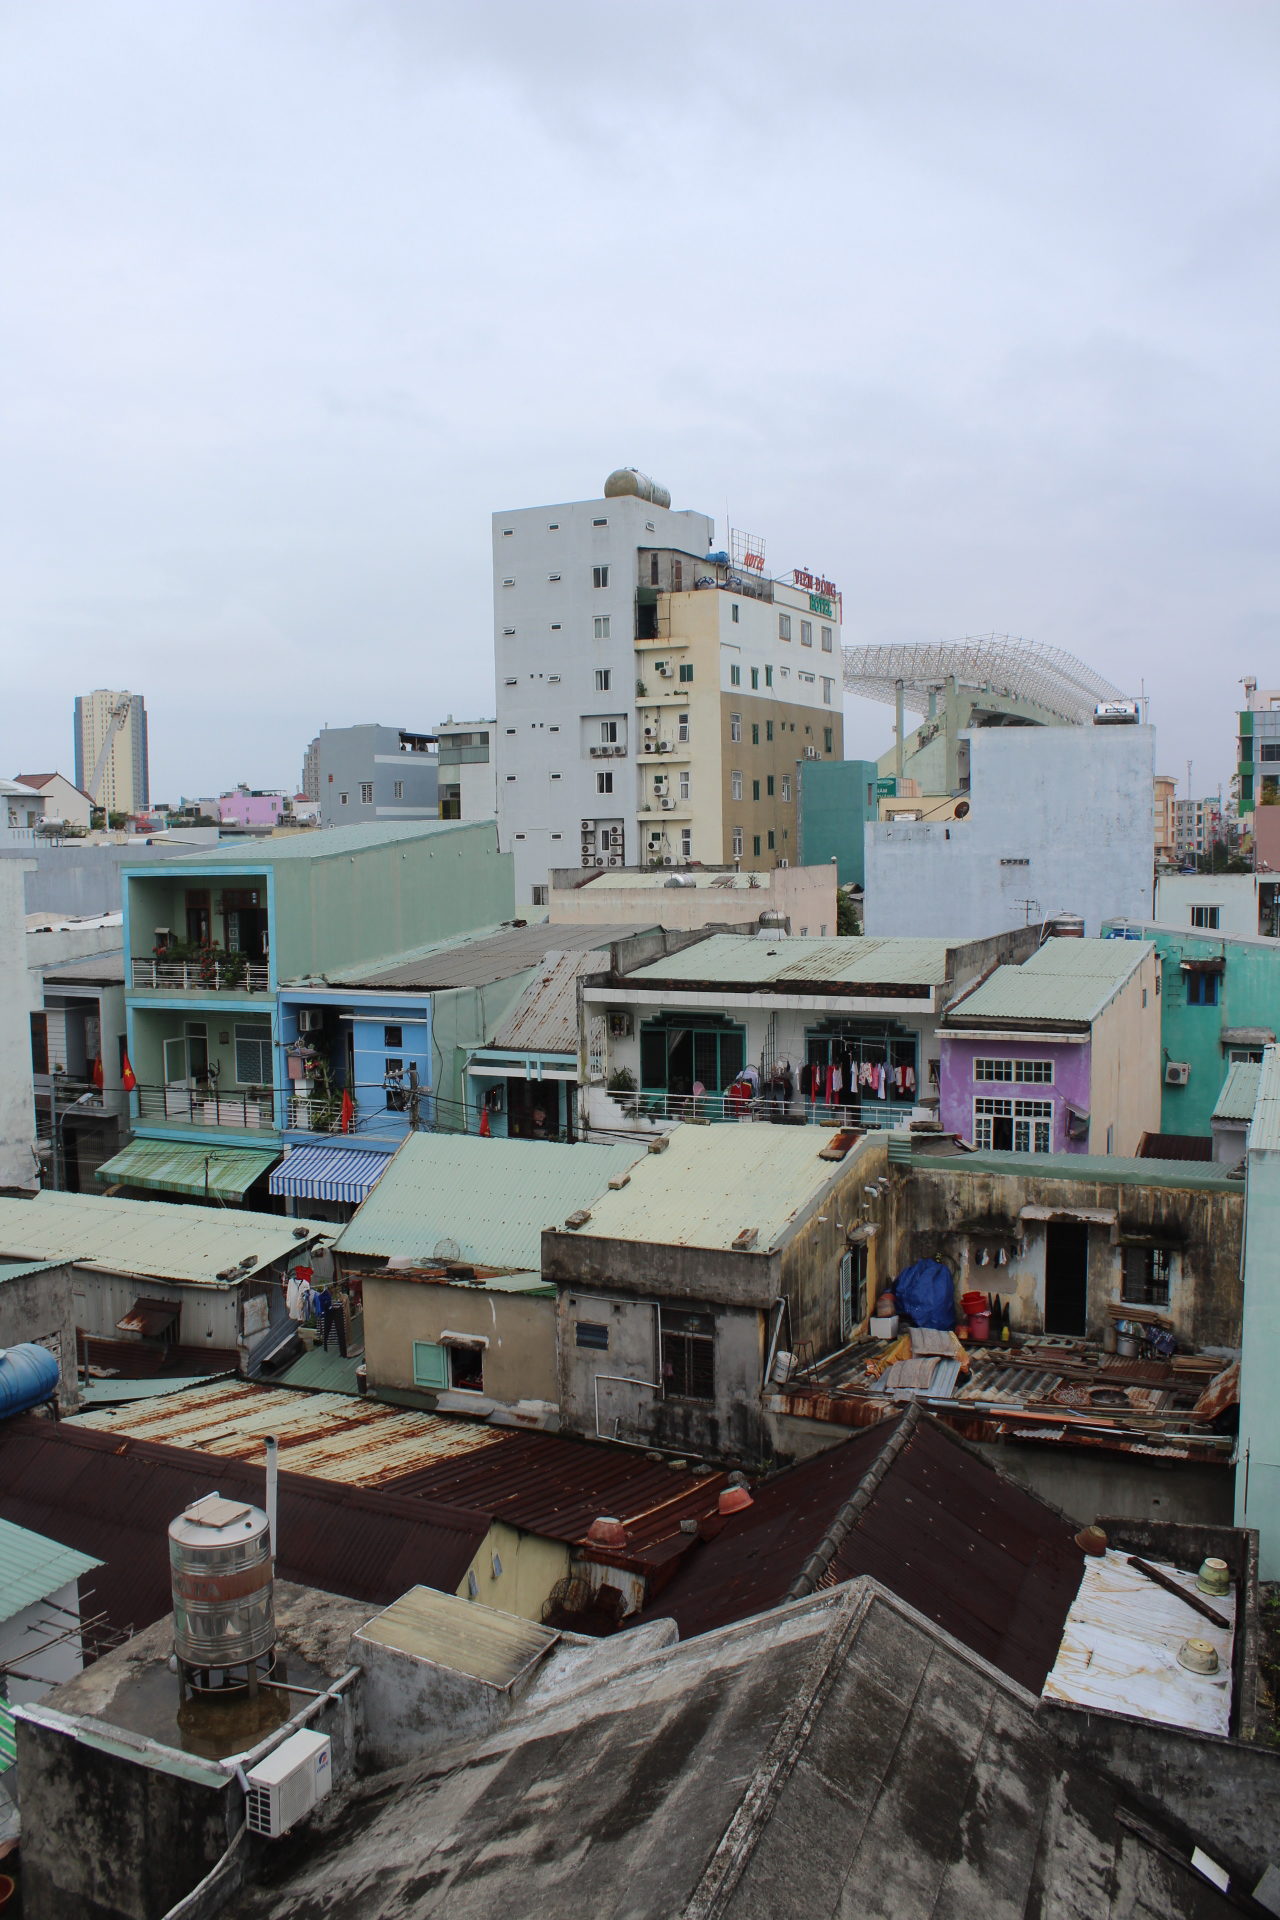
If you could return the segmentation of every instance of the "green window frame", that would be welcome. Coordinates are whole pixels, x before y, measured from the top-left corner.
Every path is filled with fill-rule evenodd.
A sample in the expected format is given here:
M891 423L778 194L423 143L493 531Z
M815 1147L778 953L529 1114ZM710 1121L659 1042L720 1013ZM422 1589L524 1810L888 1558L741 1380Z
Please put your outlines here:
M448 1390L451 1379L448 1350L440 1343L413 1341L412 1346L414 1386L431 1390Z
M753 855L757 857L760 856L762 850L761 837L758 833L753 836Z
M720 1094L736 1079L746 1062L746 1028L729 1023L717 1024L703 1017L677 1015L640 1024L640 1076L643 1091L691 1095L695 1081L709 1093Z
M772 742L774 738L774 722L771 720L765 722L766 732L766 742Z
M760 745L760 728L759 723L752 723L752 745Z
M775 776L771 774L766 777L766 793L769 798L775 796Z
M752 780L752 797L753 801L759 801L761 797L761 784L759 778Z
M753 690L758 690L760 682L759 667L753 666L750 670L750 683Z
M692 683L694 676L694 669L692 663L683 663L679 665L678 674L679 681L685 683Z

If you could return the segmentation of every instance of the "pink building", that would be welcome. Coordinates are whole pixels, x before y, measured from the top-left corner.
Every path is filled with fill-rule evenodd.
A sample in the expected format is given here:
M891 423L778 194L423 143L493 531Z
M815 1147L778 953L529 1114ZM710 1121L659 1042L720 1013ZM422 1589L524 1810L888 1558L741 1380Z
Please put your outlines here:
M246 828L271 828L279 825L291 807L288 797L281 792L265 792L239 787L234 791L221 796L217 802L219 819L222 825Z

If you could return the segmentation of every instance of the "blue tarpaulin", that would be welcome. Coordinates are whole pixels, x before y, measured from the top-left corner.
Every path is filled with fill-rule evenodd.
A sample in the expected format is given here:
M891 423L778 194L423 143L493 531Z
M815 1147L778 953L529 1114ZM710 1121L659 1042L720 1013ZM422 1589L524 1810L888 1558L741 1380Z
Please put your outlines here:
M954 1329L956 1317L953 1275L943 1263L927 1259L914 1262L901 1272L894 1283L893 1290L898 1312L917 1327L948 1331Z

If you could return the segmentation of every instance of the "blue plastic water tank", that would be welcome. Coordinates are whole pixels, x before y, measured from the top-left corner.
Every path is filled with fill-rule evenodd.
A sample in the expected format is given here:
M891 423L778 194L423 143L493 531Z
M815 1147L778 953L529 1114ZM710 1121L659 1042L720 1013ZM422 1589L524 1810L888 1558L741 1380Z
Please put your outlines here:
M53 1354L42 1346L32 1343L22 1343L6 1349L0 1349L0 1418L16 1415L44 1402L56 1392L59 1381L59 1365Z

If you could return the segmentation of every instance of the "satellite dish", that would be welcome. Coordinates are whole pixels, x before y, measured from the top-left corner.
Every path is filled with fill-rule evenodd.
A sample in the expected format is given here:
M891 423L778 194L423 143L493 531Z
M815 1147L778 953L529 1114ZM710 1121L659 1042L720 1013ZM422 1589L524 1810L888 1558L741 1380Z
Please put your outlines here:
M433 1258L444 1263L456 1262L460 1258L461 1250L458 1243L453 1238L445 1237L438 1241L433 1250Z
M970 811L970 803L964 799L956 803L953 813L953 817L957 819L963 819L967 817Z

